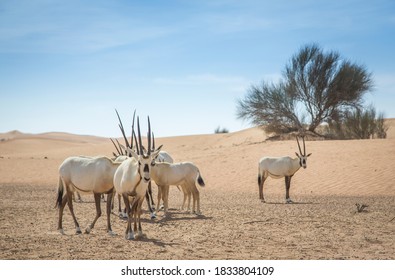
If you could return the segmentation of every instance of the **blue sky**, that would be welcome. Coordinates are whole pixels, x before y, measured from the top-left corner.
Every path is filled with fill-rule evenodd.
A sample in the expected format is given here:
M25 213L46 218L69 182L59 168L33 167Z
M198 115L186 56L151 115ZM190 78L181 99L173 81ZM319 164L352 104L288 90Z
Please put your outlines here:
M248 128L250 123L236 119L236 100L244 97L249 87L262 81L277 81L286 63L303 45L314 42L325 49L339 51L343 57L366 66L373 74L376 89L365 98L387 117L395 117L395 2L391 0L363 1L319 1L315 0L295 1L132 1L98 0L92 1L0 0L0 133L15 129L30 133L60 131L109 137L119 136L115 108L119 110L125 125L130 124L134 108L144 121L148 114L157 137L166 136L212 133L218 125L233 131Z

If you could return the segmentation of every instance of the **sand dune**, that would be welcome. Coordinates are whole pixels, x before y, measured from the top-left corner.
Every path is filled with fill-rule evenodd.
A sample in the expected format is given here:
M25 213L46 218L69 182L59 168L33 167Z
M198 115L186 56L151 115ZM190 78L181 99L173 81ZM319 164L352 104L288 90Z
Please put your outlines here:
M54 208L59 165L67 157L73 155L111 155L114 148L109 140L105 138L58 133L26 134L16 131L0 134L0 193L1 197L0 214L0 258L5 259L279 259L395 259L395 235L395 174L393 166L395 151L395 119L387 121L390 126L387 139L381 140L327 141L310 141L306 143L308 153L313 153L307 164L307 169L298 171L292 180L291 196L297 203L290 205L284 203L284 180L267 179L264 190L267 203L263 204L258 200L257 176L258 160L263 156L293 155L297 149L296 141L265 141L265 135L259 128L253 128L233 133L160 138L156 141L178 161L191 161L198 165L206 182L206 187L200 189L203 216L199 217L177 210L183 197L175 187L171 188L170 199L170 215L151 222L146 214L143 226L147 237L140 241L126 241L123 237L125 223L112 215L113 229L119 234L115 238L105 234L105 217L101 218L90 235L74 235L74 227L67 209L64 218L65 237L56 231L57 212ZM93 197L87 195L85 202L75 205L76 213L81 225L86 226L94 217ZM364 203L369 205L367 213L356 213L355 203Z

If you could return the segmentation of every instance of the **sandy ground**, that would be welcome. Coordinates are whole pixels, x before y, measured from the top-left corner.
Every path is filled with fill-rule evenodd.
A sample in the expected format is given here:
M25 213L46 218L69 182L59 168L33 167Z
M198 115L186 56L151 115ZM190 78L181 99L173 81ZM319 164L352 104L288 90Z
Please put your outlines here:
M395 120L389 120L390 129L386 140L332 141L310 141L306 143L308 153L312 153L305 170L299 170L292 180L291 194L294 204L285 204L285 193L284 180L267 179L264 190L267 203L261 203L258 197L257 176L258 160L264 156L293 156L297 148L296 141L264 141L265 137L262 131L256 128L228 134L188 136L156 139L177 161L193 161L200 169L207 186L200 189L202 217L179 210L183 194L175 187L171 187L169 204L171 212L165 218L160 211L157 220L150 220L147 212L143 216L143 229L146 237L136 241L127 241L124 237L126 223L112 214L113 229L118 235L113 237L106 234L106 216L101 217L90 234L76 235L70 213L66 206L64 218L65 236L57 231L57 211L54 207L58 180L57 168L65 158L72 155L111 155L113 147L108 139L59 133L50 133L35 135L22 134L16 131L0 134L0 259L233 259L395 259L395 171L393 163L395 158ZM82 228L86 227L96 215L92 196L83 196L84 203L75 203L75 212ZM367 211L358 213L355 203L368 205ZM103 212L106 206L102 203Z

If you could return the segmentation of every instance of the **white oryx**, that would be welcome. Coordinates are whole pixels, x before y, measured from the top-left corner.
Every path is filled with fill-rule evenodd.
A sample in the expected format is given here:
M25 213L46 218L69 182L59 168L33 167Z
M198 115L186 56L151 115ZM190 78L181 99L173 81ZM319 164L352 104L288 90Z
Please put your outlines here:
M130 153L131 157L123 161L115 172L113 181L116 192L123 197L128 215L128 221L125 236L126 239L130 240L142 236L142 230L140 217L141 215L141 206L148 189L148 185L151 179L151 166L159 152L159 149L153 153L151 153L151 131L149 117L148 118L148 153L144 155L142 144L140 131L139 118L137 119L138 131L138 138L139 142L138 145L136 139L136 147L137 153L128 148L128 152ZM133 217L134 219L134 231L132 231L131 224ZM129 201L129 196L133 197L131 204Z
M80 235L81 231L74 213L72 196L75 191L83 193L93 193L96 206L96 216L91 225L86 228L85 233L89 233L94 226L97 220L101 215L100 199L102 194L107 193L109 197L107 201L107 230L109 234L113 234L110 221L111 204L113 191L113 178L116 170L120 164L114 162L110 159L106 157L95 157L77 156L68 158L59 166L59 180L57 202L56 204L59 209L58 229L63 235L62 219L64 207L67 203L76 227L76 233ZM66 188L66 194L64 195L64 188Z
M117 111L115 109L119 122L119 127L122 133L125 143L126 147L119 143L117 139L116 140L110 139L116 149L117 153L113 152L114 157L115 155L114 161L121 163L126 159L133 155L128 151L130 150L135 152L139 151L133 146L134 130L135 116L136 110L133 115L132 130L131 139L130 144L125 134L124 128L120 117ZM146 199L150 214L152 220L156 218L155 206L154 201L152 197L152 193L151 184L149 184L146 196ZM118 203L119 217L123 219L127 218L126 209L122 212L121 201L121 196L122 195L118 194ZM152 137L154 149L150 152L155 152L155 147L154 136L153 139ZM146 148L142 147L144 152L146 152ZM153 136L153 132L152 135Z
M174 160L166 151L160 151L155 161L156 163L167 163L170 165L163 165L159 164L159 167L152 167L156 170L152 172L152 178L158 186L158 195L157 199L159 209L161 199L163 202L163 207L165 214L168 210L168 203L169 189L170 185L176 185L180 190L180 186L183 193L183 203L181 207L182 211L188 198L188 203L187 210L190 210L190 206L191 194L194 198L193 205L193 211L195 211L195 201L197 201L198 210L196 213L200 214L200 202L199 191L196 187L195 180L199 173L198 168L191 163L173 164ZM153 145L152 151L155 151L155 137L152 133ZM204 180L200 177L199 185L204 186ZM188 181L188 177L195 178ZM181 182L181 185L177 185L176 182ZM155 180L153 176L155 176Z
M291 183L291 179L294 175L301 167L306 168L307 156L308 158L311 154L306 155L306 150L304 136L302 136L304 152L302 153L299 142L298 137L296 137L297 142L299 149L300 155L296 153L297 158L292 158L287 156L283 157L267 157L261 158L259 162L258 181L259 193L259 197L262 202L265 202L263 194L263 186L265 181L269 176L273 178L277 179L285 177L286 195L286 203L292 203L289 193Z
M193 212L199 215L201 214L200 209L200 196L199 191L196 186L196 182L202 187L206 186L199 170L193 163L188 162L184 162L175 164L163 162L155 162L152 167L151 177L155 182L158 186L158 205L160 201L161 196L159 192L161 192L164 203L164 212L166 213L168 210L168 201L169 187L170 185L181 186L184 193L184 201L183 205L185 204L186 196L192 193L193 199Z

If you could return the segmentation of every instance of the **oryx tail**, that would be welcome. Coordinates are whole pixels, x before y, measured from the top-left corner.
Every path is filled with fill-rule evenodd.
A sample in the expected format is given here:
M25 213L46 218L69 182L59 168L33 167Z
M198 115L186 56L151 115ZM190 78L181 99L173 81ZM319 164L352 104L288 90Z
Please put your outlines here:
M55 208L60 208L62 203L63 194L64 190L64 186L63 181L61 177L59 177L58 190L57 200L56 203Z
M206 186L205 185L203 178L201 176L200 172L198 171L197 181L200 186L202 187Z

